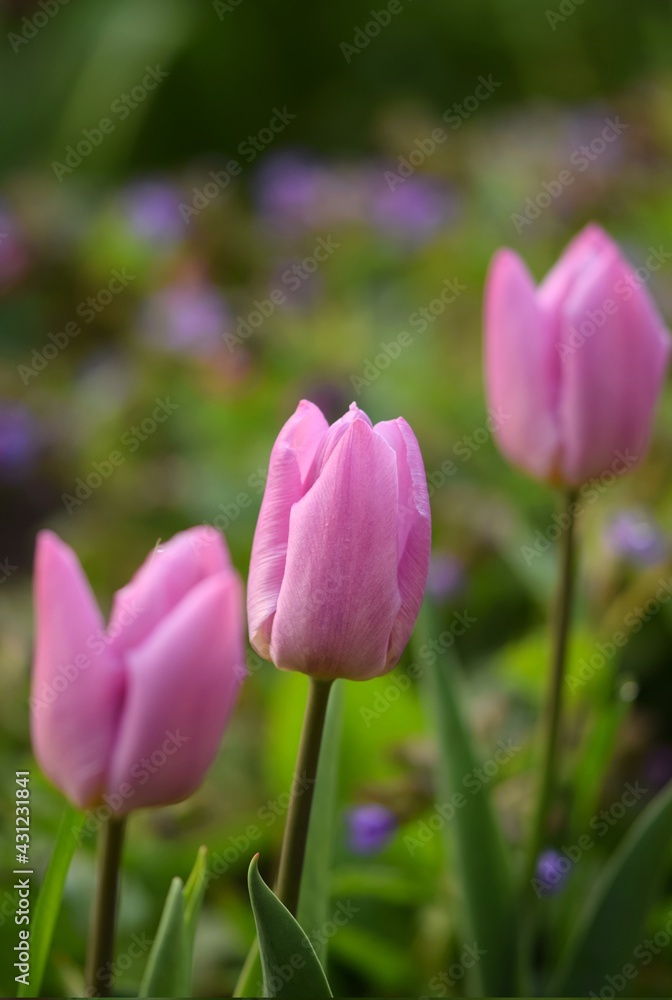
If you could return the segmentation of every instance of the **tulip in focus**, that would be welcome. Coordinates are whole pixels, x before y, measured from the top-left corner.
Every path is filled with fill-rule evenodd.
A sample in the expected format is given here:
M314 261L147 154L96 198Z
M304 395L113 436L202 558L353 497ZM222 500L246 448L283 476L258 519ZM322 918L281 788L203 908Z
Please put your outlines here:
M670 348L669 333L641 277L628 264L613 241L597 225L589 225L571 243L538 288L516 253L504 248L494 258L487 281L485 312L485 368L488 402L497 414L497 440L502 451L511 461L534 476L553 483L575 487L609 470L620 473L643 457L648 445L655 406L663 381Z
M214 758L243 677L242 586L221 536L213 530L196 528L179 534L155 549L129 583L116 594L107 627L75 553L52 532L41 532L37 542L35 592L37 637L31 696L31 728L34 752L45 774L81 809L105 803L117 817L139 807L164 805L183 800L197 788Z
M320 409L303 400L281 431L271 453L268 479L253 545L248 586L248 612L251 643L259 654L282 669L300 671L326 681L339 677L362 681L393 669L409 639L422 602L430 558L430 513L425 471L418 443L409 425L401 418L372 425L367 415L353 403L348 413L330 427Z

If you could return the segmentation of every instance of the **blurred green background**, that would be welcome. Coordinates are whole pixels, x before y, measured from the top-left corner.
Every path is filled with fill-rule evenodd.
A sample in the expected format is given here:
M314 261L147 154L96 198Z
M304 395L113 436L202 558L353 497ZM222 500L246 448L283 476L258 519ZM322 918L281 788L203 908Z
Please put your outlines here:
M30 755L27 702L32 626L30 579L35 533L48 525L76 548L104 608L157 541L198 522L224 527L237 567L245 575L270 447L300 398L311 398L334 420L354 398L376 421L404 414L420 439L431 484L435 551L430 597L448 630L459 612L476 620L453 646L468 676L471 718L484 761L507 738L524 748L491 781L511 850L519 856L528 815L532 745L547 666L545 611L553 583L554 547L526 560L523 553L549 526L557 498L507 466L491 441L481 379L481 297L488 260L499 245L515 246L540 278L575 231L593 218L607 228L637 267L662 247L662 263L646 280L664 315L672 320L672 206L671 10L669 0L564 0L547 7L532 0L327 5L159 0L4 2L0 35L0 683L2 826L0 936L13 942L10 840L15 769L32 769L34 862L39 875L48 859L63 801L41 776ZM463 952L456 873L439 835L415 851L407 841L436 810L435 747L417 682L394 698L384 694L397 675L348 688L332 901L351 901L358 913L331 941L331 977L336 995L462 995L465 981L436 981ZM649 799L672 775L672 622L669 605L644 607L661 580L672 579L672 395L666 391L650 455L635 473L605 490L581 517L581 581L572 651L573 669L623 626L632 638L568 698L566 762L551 848L574 843L601 809L619 800L626 781L642 780ZM180 806L132 817L118 941L123 954L134 936L154 932L171 876L187 874L200 842L220 853L289 788L306 690L305 678L280 674L250 656L251 674L217 762L200 792ZM248 857L258 849L266 878L272 878L284 822L280 815L210 888L197 944L197 994L230 994L253 933L246 888ZM79 993L95 846L91 836L75 856L44 993ZM616 822L543 903L546 924L559 942L607 857L640 807ZM640 972L631 989L640 996L670 995L672 952L668 946ZM387 809L386 833L362 844L362 815L351 810L372 803ZM144 955L119 971L119 990L133 993L144 969ZM12 952L2 947L0 989L13 994ZM672 907L669 876L649 929ZM563 169L573 177L557 197L547 192ZM152 416L160 400L171 413L161 423ZM110 471L109 455L117 450L124 460ZM398 673L418 657L411 647Z

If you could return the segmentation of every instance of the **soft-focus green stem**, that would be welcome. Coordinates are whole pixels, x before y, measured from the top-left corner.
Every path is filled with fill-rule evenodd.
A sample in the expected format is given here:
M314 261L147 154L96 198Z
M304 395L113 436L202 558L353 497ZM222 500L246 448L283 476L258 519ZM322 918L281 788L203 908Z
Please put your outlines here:
M311 677L309 681L309 692L300 741L294 779L281 852L276 888L275 893L292 914L296 916L307 837L321 742L327 707L332 682L319 680Z
M87 962L86 979L87 995L105 997L110 995L110 981L114 955L114 946L120 867L125 829L125 819L110 818L103 826L100 835L96 892L93 907Z
M551 664L544 728L544 740L539 789L529 845L524 892L529 890L530 882L534 878L538 856L543 846L549 809L556 786L557 750L561 716L562 700L574 581L574 535L575 519L573 511L576 500L576 492L569 490L565 495L563 522L567 524L562 541L559 574L559 581L554 612Z

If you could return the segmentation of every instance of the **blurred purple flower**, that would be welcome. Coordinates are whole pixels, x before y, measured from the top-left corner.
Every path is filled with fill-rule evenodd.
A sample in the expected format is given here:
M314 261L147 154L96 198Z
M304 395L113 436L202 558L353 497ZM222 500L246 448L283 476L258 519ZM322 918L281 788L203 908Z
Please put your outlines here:
M668 550L667 542L663 532L648 513L643 510L633 509L619 512L608 525L604 533L604 540L608 549L616 555L639 566L648 566L656 564L665 558Z
M24 243L17 221L6 205L0 204L0 289L7 288L22 276L29 266L29 255Z
M620 166L626 157L628 136L619 135L608 123L614 119L608 107L593 104L577 107L571 110L567 121L566 138L567 155L577 154L583 157L590 165L591 171L608 172Z
M171 286L156 293L146 301L141 314L141 326L146 340L160 349L198 355L209 355L223 346L222 338L231 325L231 315L224 297L218 289L211 285L199 282Z
M130 226L136 235L153 242L174 241L178 240L184 235L185 225L178 208L183 198L179 188L167 181L159 180L145 180L129 185L122 194L123 210Z
M545 850L539 855L536 867L536 879L543 884L543 891L550 894L556 893L562 889L571 869L571 861L554 849L550 848Z
M282 228L296 228L309 227L318 223L317 210L320 204L321 191L324 187L327 172L326 168L315 160L302 153L288 151L266 155L256 175L256 198L260 214L269 222Z
M382 176L375 185L371 194L370 215L372 224L381 233L420 242L430 238L456 216L456 202L454 196L448 187L437 179L424 176L407 178L392 190Z
M384 848L396 831L398 824L397 818L392 811L379 804L369 804L352 808L346 815L346 819L348 835L348 845L353 852L359 854L369 854L376 853Z
M427 587L427 591L437 603L441 603L458 593L463 588L465 581L465 567L461 560L456 556L446 553L435 553L431 558Z
M659 743L650 748L644 761L643 774L644 780L656 791L662 788L672 777L672 743Z
M36 459L40 446L37 424L31 412L25 407L19 404L1 404L0 409L0 478L10 480L22 475L30 469Z

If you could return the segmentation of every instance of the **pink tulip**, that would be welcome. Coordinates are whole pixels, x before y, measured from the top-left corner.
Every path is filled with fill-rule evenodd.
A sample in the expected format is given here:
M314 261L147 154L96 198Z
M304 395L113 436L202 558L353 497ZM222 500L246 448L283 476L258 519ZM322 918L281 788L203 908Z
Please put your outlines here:
M396 664L410 636L420 608L427 579L430 551L430 517L427 485L421 453L413 431L402 418L375 424L353 403L348 413L329 427L320 409L303 400L281 431L271 453L268 480L253 544L248 589L249 636L255 649L281 669L297 670L325 680L340 677L362 680L386 673Z
M511 249L500 250L493 260L487 282L485 314L485 369L487 394L494 413L499 447L510 460L538 478L575 487L610 470L618 473L637 463L647 450L656 402L663 381L670 348L669 334L642 279L624 259L615 243L597 225L589 225L570 243L564 254L537 289L521 259Z
M31 696L31 726L34 751L43 771L77 807L86 808L105 803L116 816L136 808L174 803L190 795L201 782L216 753L244 673L242 630L242 584L230 561L224 541L214 530L195 528L179 534L151 554L129 583L116 594L107 627L74 551L51 532L40 532L37 545L35 585L37 637Z

